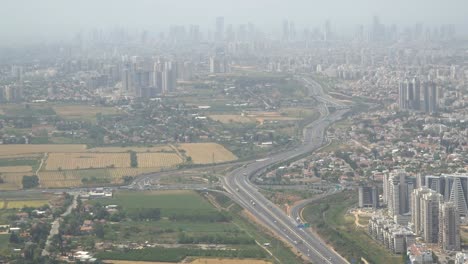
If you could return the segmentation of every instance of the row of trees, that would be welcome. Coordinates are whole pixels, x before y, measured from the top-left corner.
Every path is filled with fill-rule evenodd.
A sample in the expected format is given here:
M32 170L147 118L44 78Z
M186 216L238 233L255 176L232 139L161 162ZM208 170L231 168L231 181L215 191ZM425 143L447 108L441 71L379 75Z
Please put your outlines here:
M245 236L231 236L218 234L214 235L193 236L189 236L182 232L178 237L178 243L183 244L198 244L202 243L215 244L231 244L240 245L251 244L255 244L255 240L249 237Z
M232 218L229 214L222 212L195 212L191 211L193 212L185 212L175 213L169 216L169 219L173 221L182 221L203 222L228 222L232 220Z

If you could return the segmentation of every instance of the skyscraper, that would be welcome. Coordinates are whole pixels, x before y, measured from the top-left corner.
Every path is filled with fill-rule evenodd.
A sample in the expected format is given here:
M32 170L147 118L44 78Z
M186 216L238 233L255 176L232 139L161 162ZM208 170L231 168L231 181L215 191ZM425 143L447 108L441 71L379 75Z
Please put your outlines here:
M422 232L424 228L423 226L422 217L422 205L421 200L423 195L432 191L426 187L422 187L424 188L419 188L414 190L411 195L411 223L412 229L415 234L419 236L422 235Z
M374 186L375 187L365 186L360 186L358 190L359 198L359 207L363 208L364 207L371 207L375 209L379 207L379 199L378 188Z
M284 41L289 41L290 37L290 33L289 30L290 32L289 22L288 20L284 20L283 22L283 26L282 37Z
M407 84L404 82L400 81L399 86L399 107L401 110L405 110L409 107L407 103L408 102L407 93Z
M468 175L460 174L444 174L440 176L436 176L428 175L425 178L425 183L427 187L443 195L445 201L449 201L453 203L456 208L457 208L459 215L466 216L468 215Z
M421 84L419 78L415 77L414 78L412 81L413 95L413 100L411 106L412 109L418 111L422 110L421 109L420 104L420 96Z
M415 187L415 177L409 177L405 172L401 171L400 172L392 173L388 179L387 194L388 213L392 218L396 219L396 222L400 222L400 218L402 223L410 221L409 216L411 203L410 200L410 196L413 191Z
M437 112L438 97L437 90L435 83L431 82L424 82L421 86L421 82L418 77L414 77L411 81L407 78L404 82L400 80L399 87L399 98L398 103L400 109L405 110L422 111L428 113L432 113ZM421 92L423 96L421 101ZM421 106L421 102L423 103Z
M439 214L439 244L442 249L446 250L457 251L461 250L460 239L460 231L459 227L460 219L457 208L454 203L447 202L440 205Z
M442 195L437 193L434 191L430 191L430 192L422 194L420 201L421 209L421 216L422 236L426 242L431 243L438 243L439 227L439 205L443 200Z
M224 17L217 17L216 20L215 40L218 41L223 41L224 39Z
M423 83L423 91L422 89L423 95L423 104L421 108L421 110L427 113L433 113L438 112L438 99L439 95L438 91L437 86L434 82L430 81Z
M329 20L326 20L324 25L323 34L324 35L323 40L326 41L332 40L331 39L331 33L332 35L331 28L331 24Z
M126 94L128 94L132 92L133 90L133 75L131 69L126 65L123 70L122 73L122 80L121 93Z

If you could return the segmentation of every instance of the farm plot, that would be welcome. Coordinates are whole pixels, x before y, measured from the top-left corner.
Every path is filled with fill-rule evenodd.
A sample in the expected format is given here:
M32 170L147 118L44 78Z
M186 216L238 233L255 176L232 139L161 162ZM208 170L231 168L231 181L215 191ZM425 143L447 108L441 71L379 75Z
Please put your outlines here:
M82 144L33 144L12 144L10 145L0 145L0 155L4 156L8 156L22 154L38 153L53 152L81 152L86 150L86 145Z
M177 154L173 153L137 153L138 167L143 168L167 167L172 167L183 162L183 161Z
M31 172L26 172L28 173L22 172L10 172L8 173L1 173L0 176L3 179L4 183L0 184L0 189L3 190L7 190L18 189L22 188L22 180L23 176L31 176L34 174Z
M173 152L173 150L168 146L155 146L153 147L101 147L89 149L88 152L104 153L125 152L133 151L136 152Z
M200 258L191 262L191 264L271 264L271 262L263 260L253 259L230 259L224 258L220 259L216 258Z
M64 118L72 119L76 119L88 121L95 121L98 113L105 115L111 115L121 113L118 109L111 107L102 107L87 105L59 105L52 107L58 115Z
M0 173L23 172L30 172L32 171L32 167L30 166L3 166L5 167L0 167Z
M130 167L130 157L128 153L84 153L50 153L46 162L45 170L63 170L86 169L93 168L126 167Z
M217 163L226 162L230 161L237 160L237 157L223 146L219 144L215 143L186 143L178 145L178 148L184 151L186 156L191 157L193 163L198 164L202 164Z
M122 184L124 176L136 176L140 174L160 171L160 168L113 168L109 169L94 169L74 170L52 171L42 171L39 173L40 185L44 188L61 188L81 186L88 184L97 184L101 183L112 184Z
M101 182L110 183L112 180L107 169L88 169L84 170L75 170L53 171L41 171L39 174L39 179L41 187L46 188L58 188L69 187L82 186L86 180L92 183L99 183Z
M48 204L48 201L46 200L17 200L13 201L6 201L6 208L9 209L19 209L25 207L31 207L35 208L43 206Z
M227 115L209 115L210 118L216 121L227 124L232 122L239 123L254 123L256 122L255 119L246 116L238 115L231 115L225 114Z

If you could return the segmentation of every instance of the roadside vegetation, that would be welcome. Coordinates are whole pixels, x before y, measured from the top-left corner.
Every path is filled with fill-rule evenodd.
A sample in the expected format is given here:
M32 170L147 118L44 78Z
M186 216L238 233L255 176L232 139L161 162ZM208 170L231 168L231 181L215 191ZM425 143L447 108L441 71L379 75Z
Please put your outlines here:
M357 203L357 194L354 192L342 192L316 201L306 207L303 213L304 218L310 223L312 227L325 241L333 246L338 253L353 263L360 262L362 257L371 263L401 263L402 259L400 256L393 255L384 248L379 245L366 234L366 230L359 228L354 225L354 219L345 215L348 209Z

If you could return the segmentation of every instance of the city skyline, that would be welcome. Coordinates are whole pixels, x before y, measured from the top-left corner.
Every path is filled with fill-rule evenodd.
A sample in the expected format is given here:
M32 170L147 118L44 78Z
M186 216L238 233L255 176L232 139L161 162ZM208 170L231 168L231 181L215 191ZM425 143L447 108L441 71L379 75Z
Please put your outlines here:
M171 25L185 25L194 24L199 25L205 30L215 31L215 23L216 17L224 17L225 30L228 24L238 25L251 22L267 32L280 32L282 20L287 19L294 21L298 30L308 27L322 27L326 20L331 21L333 29L337 31L354 31L357 25L371 25L373 16L378 16L382 24L411 25L418 23L430 26L442 24L454 24L460 32L467 32L468 22L464 14L462 6L468 7L468 3L458 0L446 2L413 1L410 5L404 1L390 2L362 0L352 2L337 0L326 3L314 1L305 1L297 0L292 2L276 1L223 1L223 2L208 0L194 2L190 1L183 1L176 4L163 1L152 1L140 0L135 2L119 1L106 1L92 2L88 0L81 1L79 6L66 1L48 0L38 2L34 1L22 0L4 3L0 15L3 21L0 26L0 40L5 41L16 42L47 39L56 39L61 40L65 37L69 37L83 30L118 28L136 29L154 31L165 31ZM260 12L267 7L269 12Z

